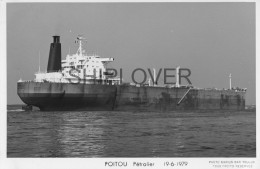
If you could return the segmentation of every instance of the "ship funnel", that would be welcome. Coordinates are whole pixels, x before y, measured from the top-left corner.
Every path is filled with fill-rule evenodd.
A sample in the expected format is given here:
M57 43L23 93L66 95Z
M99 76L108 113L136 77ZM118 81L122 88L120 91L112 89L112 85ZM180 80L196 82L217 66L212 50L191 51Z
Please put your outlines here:
M60 36L53 36L53 43L51 43L50 48L48 64L47 70L48 74L50 72L56 72L61 70L61 51Z

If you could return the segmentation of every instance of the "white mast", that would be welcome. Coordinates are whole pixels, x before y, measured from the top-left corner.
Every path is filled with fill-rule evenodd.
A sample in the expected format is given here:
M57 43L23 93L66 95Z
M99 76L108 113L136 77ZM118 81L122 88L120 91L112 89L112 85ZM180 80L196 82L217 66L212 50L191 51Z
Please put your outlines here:
M229 76L230 84L230 91L232 88L232 83L231 79L232 77L231 72Z
M148 83L149 86L151 86L151 78L149 78Z
M180 67L179 65L176 69L176 87L180 87L179 80L179 71Z

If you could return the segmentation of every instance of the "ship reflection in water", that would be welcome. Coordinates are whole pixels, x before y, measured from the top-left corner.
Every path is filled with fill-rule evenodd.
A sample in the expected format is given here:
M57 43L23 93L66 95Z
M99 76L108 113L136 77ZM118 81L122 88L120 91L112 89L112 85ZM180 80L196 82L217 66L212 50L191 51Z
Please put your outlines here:
M113 111L89 112L47 112L35 111L27 112L16 110L8 110L8 125L7 156L10 157L256 157L256 117L255 112L244 111L234 112L170 112L117 112Z

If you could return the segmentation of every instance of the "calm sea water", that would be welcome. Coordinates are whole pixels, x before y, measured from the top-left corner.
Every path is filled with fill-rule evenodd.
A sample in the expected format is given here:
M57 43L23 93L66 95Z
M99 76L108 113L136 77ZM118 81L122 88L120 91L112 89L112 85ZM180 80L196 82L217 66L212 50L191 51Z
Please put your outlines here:
M207 111L201 112L180 112L176 111L170 112L127 112L107 111L93 112L95 111L61 112L21 111L20 107L9 106L7 117L8 126L7 153L7 157L256 157L256 113L248 111L230 112Z

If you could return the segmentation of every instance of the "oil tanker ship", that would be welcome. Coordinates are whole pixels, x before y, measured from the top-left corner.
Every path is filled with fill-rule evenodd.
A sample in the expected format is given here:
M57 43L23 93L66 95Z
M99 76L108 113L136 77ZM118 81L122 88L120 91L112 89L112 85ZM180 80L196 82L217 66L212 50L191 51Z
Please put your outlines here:
M69 53L64 60L61 60L61 45L59 36L53 36L53 43L51 43L50 48L47 72L36 72L34 80L29 81L19 80L17 84L17 92L22 101L29 106L37 106L40 110L49 111L84 110L117 110L124 111L129 110L140 111L142 110L147 111L162 110L166 111L177 110L243 110L245 107L245 99L246 89L235 88L225 89L217 89L211 88L207 89L195 88L191 86L182 86L179 82L179 66L176 70L176 83L173 85L157 85L155 78L152 83L141 84L122 83L121 78L114 75L114 71L108 71L107 64L114 61L114 58L103 58L95 54L89 54L83 48L83 44L86 39L82 36L78 36L76 41L79 45L77 52L71 55Z

